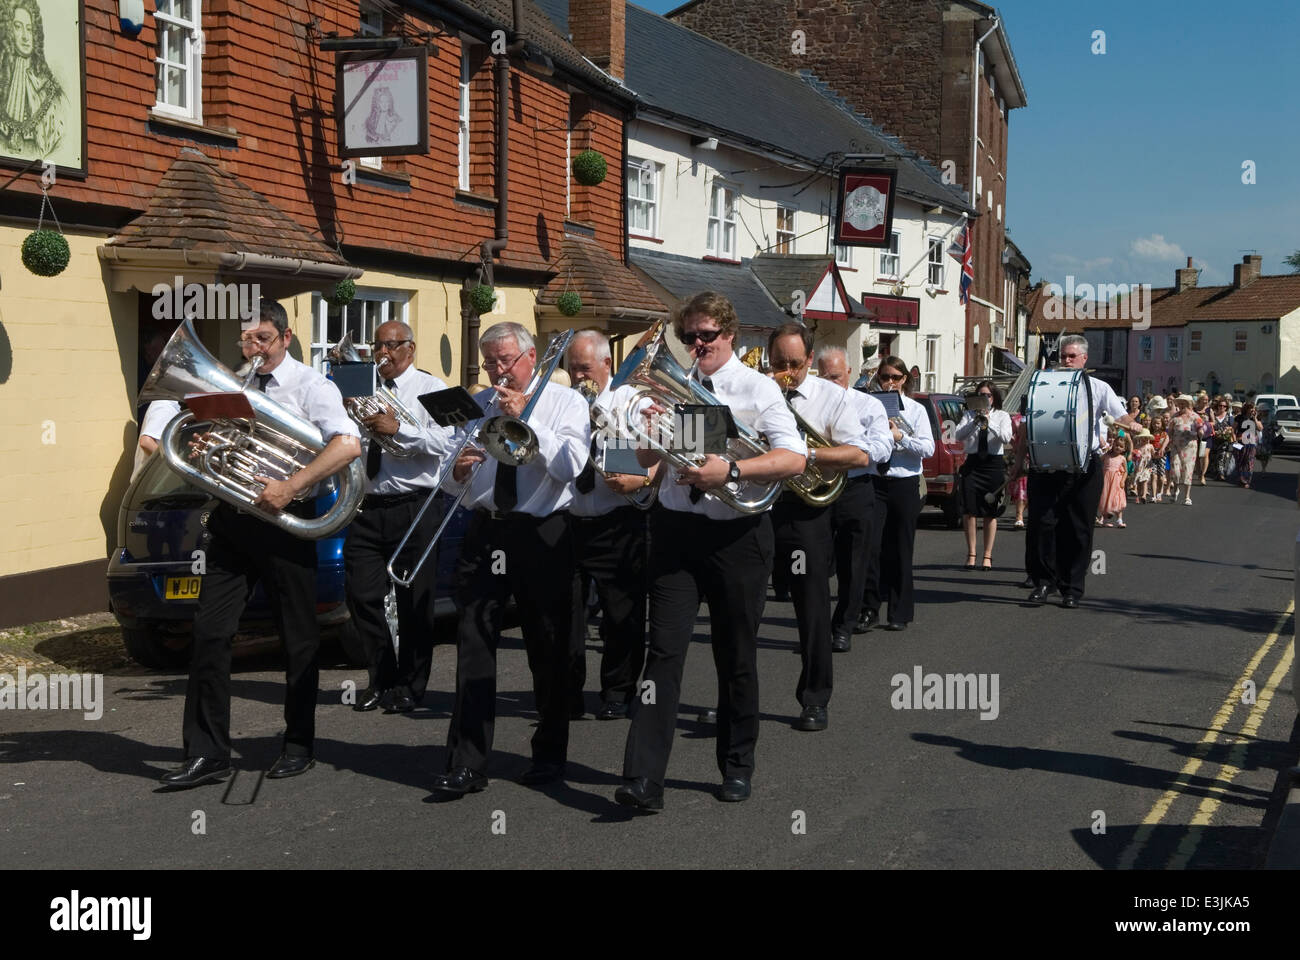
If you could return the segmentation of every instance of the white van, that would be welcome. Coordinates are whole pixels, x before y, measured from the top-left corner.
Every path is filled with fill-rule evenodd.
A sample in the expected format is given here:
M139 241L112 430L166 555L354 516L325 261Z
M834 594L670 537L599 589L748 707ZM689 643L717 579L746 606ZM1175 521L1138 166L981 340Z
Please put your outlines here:
M1285 408L1300 408L1300 404L1295 395L1271 393L1257 395L1254 399L1259 417L1263 421L1272 420L1276 411Z

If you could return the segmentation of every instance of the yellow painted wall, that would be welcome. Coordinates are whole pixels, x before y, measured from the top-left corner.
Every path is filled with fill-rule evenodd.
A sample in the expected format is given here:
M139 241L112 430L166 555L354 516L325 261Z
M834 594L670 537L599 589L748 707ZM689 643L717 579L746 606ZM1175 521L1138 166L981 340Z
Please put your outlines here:
M68 268L56 278L35 277L21 264L20 247L29 229L0 226L0 464L0 576L105 558L116 526L117 507L129 477L134 439L134 386L136 377L137 327L135 294L109 294L96 252L104 236L67 233L72 256Z

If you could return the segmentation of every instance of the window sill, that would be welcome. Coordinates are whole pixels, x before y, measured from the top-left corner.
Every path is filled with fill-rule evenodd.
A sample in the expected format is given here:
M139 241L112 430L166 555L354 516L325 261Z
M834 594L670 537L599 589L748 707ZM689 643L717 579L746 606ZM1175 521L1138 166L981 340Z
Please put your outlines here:
M628 239L654 243L659 244L666 242L662 239L650 236L628 233Z
M711 255L704 255L701 259L706 262L712 262L733 265L743 265L741 260L724 258Z
M859 272L858 268L854 268L847 266L842 265L837 263L836 265L837 269L841 272Z
M411 174L400 171L369 167L358 162L355 169L359 183L364 179L378 181L380 186L403 186L409 188L411 181Z
M564 221L564 230L566 235L583 237L589 239L595 239L596 229L595 224L588 222L571 220L566 218Z
M234 146L238 144L239 136L236 130L232 128L211 126L162 112L156 109L149 109L148 119L151 124L163 127L168 127L188 132L201 134L219 141L225 141Z
M498 203L498 199L492 195L481 194L461 189L457 189L454 195L455 201L469 205L484 208L495 209Z

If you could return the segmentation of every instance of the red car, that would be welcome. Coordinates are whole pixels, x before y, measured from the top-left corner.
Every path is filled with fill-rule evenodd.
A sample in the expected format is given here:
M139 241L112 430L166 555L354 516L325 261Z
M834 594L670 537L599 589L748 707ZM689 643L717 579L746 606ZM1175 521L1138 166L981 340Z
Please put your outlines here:
M935 453L923 461L923 470L927 488L926 503L942 509L945 522L952 526L958 526L962 513L957 488L958 473L966 457L963 444L953 439L953 434L965 411L963 398L953 394L935 394L918 393L911 396L928 410L932 434L935 439Z

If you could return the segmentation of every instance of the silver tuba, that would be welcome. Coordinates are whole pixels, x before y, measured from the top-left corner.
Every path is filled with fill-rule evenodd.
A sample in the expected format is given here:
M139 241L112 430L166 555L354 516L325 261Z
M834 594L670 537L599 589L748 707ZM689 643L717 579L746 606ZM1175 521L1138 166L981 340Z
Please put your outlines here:
M394 391L379 383L376 388L376 393L368 397L344 398L344 406L349 415L369 437L370 442L379 444L386 454L398 459L409 459L416 451L398 443L394 437L371 431L362 423L363 419L383 412L389 407L400 422L417 431L421 430L421 425L414 415L398 398ZM350 331L344 333L343 338L327 352L327 359L332 363L347 363L362 362L362 358L351 338Z
M598 435L607 436L614 432L614 425L609 422L609 415L596 405L596 400L601 391L595 381L585 379L578 382L575 387L588 403L593 437ZM663 474L660 470L653 480L632 493L622 495L631 505L641 510L648 510L653 506ZM600 470L589 457L589 465L606 476L612 475Z
M625 360L611 384L613 390L627 383L636 388L636 393L621 413L621 421L633 434L634 439L660 454L673 468L682 469L698 466L704 457L688 455L670 449L663 441L671 442L673 428L670 414L661 417L654 427L654 436L643 425L638 409L646 398L670 409L678 404L725 405L698 382L673 358L664 341L667 324L658 320L643 337ZM769 508L784 487L780 480L764 483L742 480L737 484L728 484L706 493L744 514L758 514ZM763 437L749 426L737 420L738 438L728 440L728 457L734 460L748 459L771 451Z
M181 324L166 345L140 392L140 401L167 400L182 401L191 394L244 392L255 414L254 419L215 419L195 441L182 441L182 432L196 419L191 411L183 411L169 422L159 438L159 450L170 469L191 484L244 511L254 514L296 537L315 540L331 536L348 524L360 505L366 482L363 462L358 457L332 479L339 487L337 501L322 517L307 519L253 505L265 485L255 479L258 474L284 480L311 461L326 445L319 429L258 391L244 390L259 366L252 363L246 380L239 377L202 346L190 319Z

